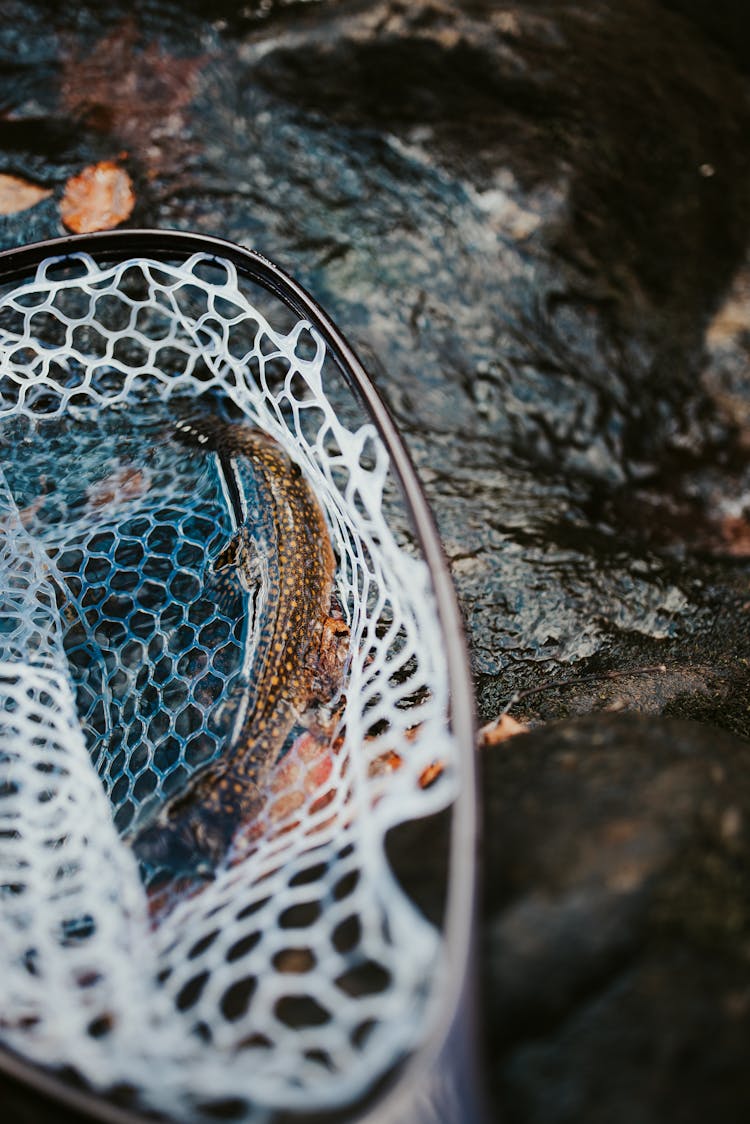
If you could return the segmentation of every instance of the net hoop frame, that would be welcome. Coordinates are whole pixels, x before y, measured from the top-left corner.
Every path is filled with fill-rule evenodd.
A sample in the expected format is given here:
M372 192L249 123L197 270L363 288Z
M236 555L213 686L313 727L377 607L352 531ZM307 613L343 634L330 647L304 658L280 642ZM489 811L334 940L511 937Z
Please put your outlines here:
M301 318L307 318L322 336L336 366L374 424L386 448L413 529L432 581L439 627L443 637L449 689L450 722L458 749L459 787L451 808L450 850L443 940L450 971L441 986L432 1032L395 1075L388 1078L370 1106L357 1118L361 1124L377 1124L404 1119L404 1112L414 1111L413 1090L424 1085L431 1067L438 1065L458 1071L454 1086L472 1102L477 1095L474 1050L474 921L476 905L477 783L473 694L464 629L453 584L435 523L410 456L390 412L350 344L314 298L295 279L261 253L210 235L172 230L130 229L61 237L0 251L0 285L8 285L34 271L45 259L61 263L72 254L87 253L98 262L117 262L139 256L183 261L197 253L231 262L240 276L265 288ZM145 1116L117 1106L93 1092L78 1090L27 1060L0 1042L0 1075L29 1094L103 1124L143 1124ZM466 1104L467 1119L479 1120L479 1104Z

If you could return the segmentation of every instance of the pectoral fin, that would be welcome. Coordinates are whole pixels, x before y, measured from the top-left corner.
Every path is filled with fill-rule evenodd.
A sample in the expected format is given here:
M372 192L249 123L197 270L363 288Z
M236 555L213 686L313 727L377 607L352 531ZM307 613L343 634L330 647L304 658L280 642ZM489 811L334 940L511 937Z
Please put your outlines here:
M215 558L212 567L214 574L222 578L234 574L241 585L249 591L261 581L260 557L246 525L242 525L230 539Z

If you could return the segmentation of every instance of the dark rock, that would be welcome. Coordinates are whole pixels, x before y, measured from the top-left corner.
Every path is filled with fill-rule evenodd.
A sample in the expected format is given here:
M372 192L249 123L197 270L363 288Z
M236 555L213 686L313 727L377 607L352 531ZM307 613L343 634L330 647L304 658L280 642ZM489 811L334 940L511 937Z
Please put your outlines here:
M595 717L555 725L513 738L485 755L485 963L490 983L486 1011L490 1035L489 1065L497 1111L508 1124L608 1121L653 1124L666 1119L690 1124L708 1118L729 1123L746 1119L750 1088L746 1059L750 1043L750 900L746 891L750 869L750 744L698 723L630 716Z
M731 54L744 69L750 68L750 12L745 0L661 0L665 7L688 16L715 42Z
M375 5L339 4L317 12L313 26L290 26L276 38L270 50L264 39L253 67L254 78L289 99L315 109L337 122L361 128L363 124L403 135L415 126L428 131L429 152L480 188L492 187L497 167L509 166L527 190L539 181L565 181L570 199L553 245L562 258L570 256L589 274L588 299L598 299L592 273L601 273L598 298L608 304L637 299L634 282L684 326L711 306L738 263L750 210L742 185L748 182L750 163L741 139L749 113L745 83L683 14L644 0L613 6L602 0L503 4L389 0ZM715 6L702 5L706 18L718 23ZM679 373L665 367L664 376L674 379Z

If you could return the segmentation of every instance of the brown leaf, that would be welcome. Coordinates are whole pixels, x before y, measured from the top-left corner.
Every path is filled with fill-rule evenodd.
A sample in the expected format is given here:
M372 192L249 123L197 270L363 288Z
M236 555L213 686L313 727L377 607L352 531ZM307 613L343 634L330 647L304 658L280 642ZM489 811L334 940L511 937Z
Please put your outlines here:
M11 215L28 209L52 194L51 190L47 189L16 176L0 173L0 215Z
M127 172L112 161L103 161L86 168L78 175L68 180L60 206L63 222L68 229L75 233L87 233L114 228L129 218L136 203L132 182Z
M480 747L490 747L507 740L521 733L528 732L529 727L517 721L508 714L503 714L499 719L483 727L479 731L478 738Z

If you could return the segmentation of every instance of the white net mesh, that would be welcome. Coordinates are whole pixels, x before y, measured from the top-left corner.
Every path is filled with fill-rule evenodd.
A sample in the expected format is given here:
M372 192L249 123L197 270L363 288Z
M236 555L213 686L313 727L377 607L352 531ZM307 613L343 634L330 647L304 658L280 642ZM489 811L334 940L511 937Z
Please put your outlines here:
M6 292L0 306L0 582L0 952L2 1041L40 1064L72 1068L91 1086L185 1119L221 1114L262 1119L281 1109L321 1110L354 1102L428 1031L443 956L441 935L406 895L387 860L385 842L390 827L445 809L456 796L457 774L440 633L426 564L396 539L387 521L389 457L372 424L343 424L345 389L315 328L276 305L273 327L229 263L197 255L182 265L139 259L108 266L79 255L42 264L34 278ZM252 597L216 598L210 562L233 531L214 451L191 451L174 438L174 418L190 401L193 414L228 414L271 435L302 468L326 516L336 557L335 593L351 632L345 680L326 731L295 729L264 784L264 807L241 830L211 880L168 880L137 862L126 835L230 746L242 700L251 689L255 635Z

